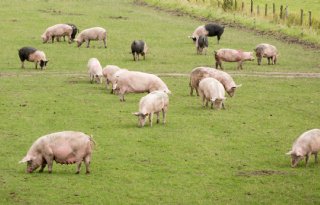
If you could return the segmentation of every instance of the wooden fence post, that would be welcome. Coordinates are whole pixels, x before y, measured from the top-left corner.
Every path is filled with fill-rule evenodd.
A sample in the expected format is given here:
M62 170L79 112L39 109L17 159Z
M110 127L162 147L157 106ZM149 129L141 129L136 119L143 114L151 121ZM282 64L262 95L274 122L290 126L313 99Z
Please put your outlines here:
M312 26L312 18L311 11L309 11L309 28L313 27Z
M285 14L284 19L287 19L288 17L288 5L286 5L285 10Z
M267 9L268 5L269 4L265 4L265 16L267 16L267 14L268 12L267 13L268 7Z
M303 9L299 10L301 11L300 20L300 24L302 27L303 23Z
M235 0L234 5L234 10L238 11L237 10L237 0Z
M244 2L242 2L242 13L244 10Z
M281 5L280 8L280 19L284 18L283 17L283 5Z
M273 16L275 16L276 9L275 8L275 3L273 3Z
M251 0L251 15L253 12L253 0Z

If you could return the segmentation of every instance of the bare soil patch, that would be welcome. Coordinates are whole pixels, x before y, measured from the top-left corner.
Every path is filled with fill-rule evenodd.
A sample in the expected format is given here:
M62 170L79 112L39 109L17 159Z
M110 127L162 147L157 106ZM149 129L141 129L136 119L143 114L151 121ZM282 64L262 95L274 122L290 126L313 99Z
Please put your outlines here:
M273 170L255 170L253 171L241 171L236 174L238 176L250 177L253 176L262 176L279 175L285 175L289 173L281 171Z

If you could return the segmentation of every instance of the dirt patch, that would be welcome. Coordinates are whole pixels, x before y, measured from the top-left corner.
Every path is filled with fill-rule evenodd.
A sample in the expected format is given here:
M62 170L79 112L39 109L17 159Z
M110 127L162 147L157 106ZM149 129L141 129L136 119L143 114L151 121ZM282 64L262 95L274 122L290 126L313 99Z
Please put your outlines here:
M315 43L310 42L300 39L299 38L286 35L279 32L271 31L262 31L254 28L250 28L238 23L232 22L225 22L221 20L217 19L214 19L214 22L211 22L212 23L218 23L225 26L229 27L243 30L248 32L252 32L259 36L264 35L272 37L283 42L285 42L291 44L298 44L304 47L305 48L311 49L320 50L320 45ZM210 19L204 17L200 17L177 9L171 10L173 9L168 9L157 6L150 5L142 0L135 0L134 3L135 5L147 7L157 10L166 12L176 16L188 16L197 20L201 21L205 23L210 23L210 22Z
M288 173L286 172L274 170L256 170L254 171L241 171L236 174L236 176L242 176L246 177L257 176L262 176L279 175L287 175Z
M128 17L120 16L109 16L110 19L121 20L128 20Z
M52 15L62 15L77 16L81 16L85 14L77 13L70 13L69 11L69 13L61 11L62 10L49 9L43 10L45 9L39 9L38 11L42 13L44 13L48 14L48 13Z

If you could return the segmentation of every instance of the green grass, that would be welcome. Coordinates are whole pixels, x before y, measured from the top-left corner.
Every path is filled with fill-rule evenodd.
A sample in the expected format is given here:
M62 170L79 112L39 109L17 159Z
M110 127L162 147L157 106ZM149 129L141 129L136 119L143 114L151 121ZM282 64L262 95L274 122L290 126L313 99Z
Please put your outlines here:
M297 169L290 168L290 160L285 154L290 148L295 138L304 131L319 126L320 108L319 78L276 78L239 76L243 74L254 72L308 72L319 73L318 51L305 49L297 45L290 45L276 40L229 28L225 32L218 46L215 39L211 39L208 56L197 55L193 44L187 37L200 22L185 16L174 16L149 8L137 6L128 0L118 1L61 1L13 1L5 0L0 3L3 33L0 37L0 44L3 51L0 57L0 151L0 204L249 204L319 204L319 165L315 165L312 159L308 168L304 168L302 162ZM234 78L238 84L243 84L234 97L226 100L226 110L219 111L202 108L199 97L189 96L188 77L161 77L172 92L166 125L137 128L137 118L130 113L137 111L139 99L146 94L127 94L125 103L120 103L118 97L106 91L104 85L90 84L85 65L90 57L97 57L103 65L114 64L130 69L156 73L189 73L195 66L214 65L212 51L221 47L229 47L251 50L260 42L270 42L279 48L281 55L276 66L263 65L258 67L256 62L245 62L243 71L235 71L235 63L224 63L226 71L235 73ZM76 130L92 134L97 144L93 154L90 176L85 175L83 169L80 175L75 175L76 165L53 165L53 173L25 173L26 164L18 164L33 142L42 135L61 130ZM81 30L96 25L104 27L109 31L108 49L98 48L98 43L92 41L93 48L76 48L75 44L60 43L42 44L40 36L46 27L61 22L75 23ZM26 63L26 69L21 70L17 50L24 45L30 45L45 51L50 62L46 71L35 71L33 63ZM132 39L145 39L150 48L146 61L134 62L129 52Z

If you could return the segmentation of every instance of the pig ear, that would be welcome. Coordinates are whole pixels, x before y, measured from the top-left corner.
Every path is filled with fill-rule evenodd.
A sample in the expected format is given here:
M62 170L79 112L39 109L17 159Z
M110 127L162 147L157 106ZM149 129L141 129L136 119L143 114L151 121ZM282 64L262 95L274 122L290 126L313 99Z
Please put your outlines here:
M286 155L290 155L294 152L292 150L288 152L287 151Z
M32 160L32 158L31 157L27 155L28 156L26 156L20 161L18 162L20 163L24 163Z

